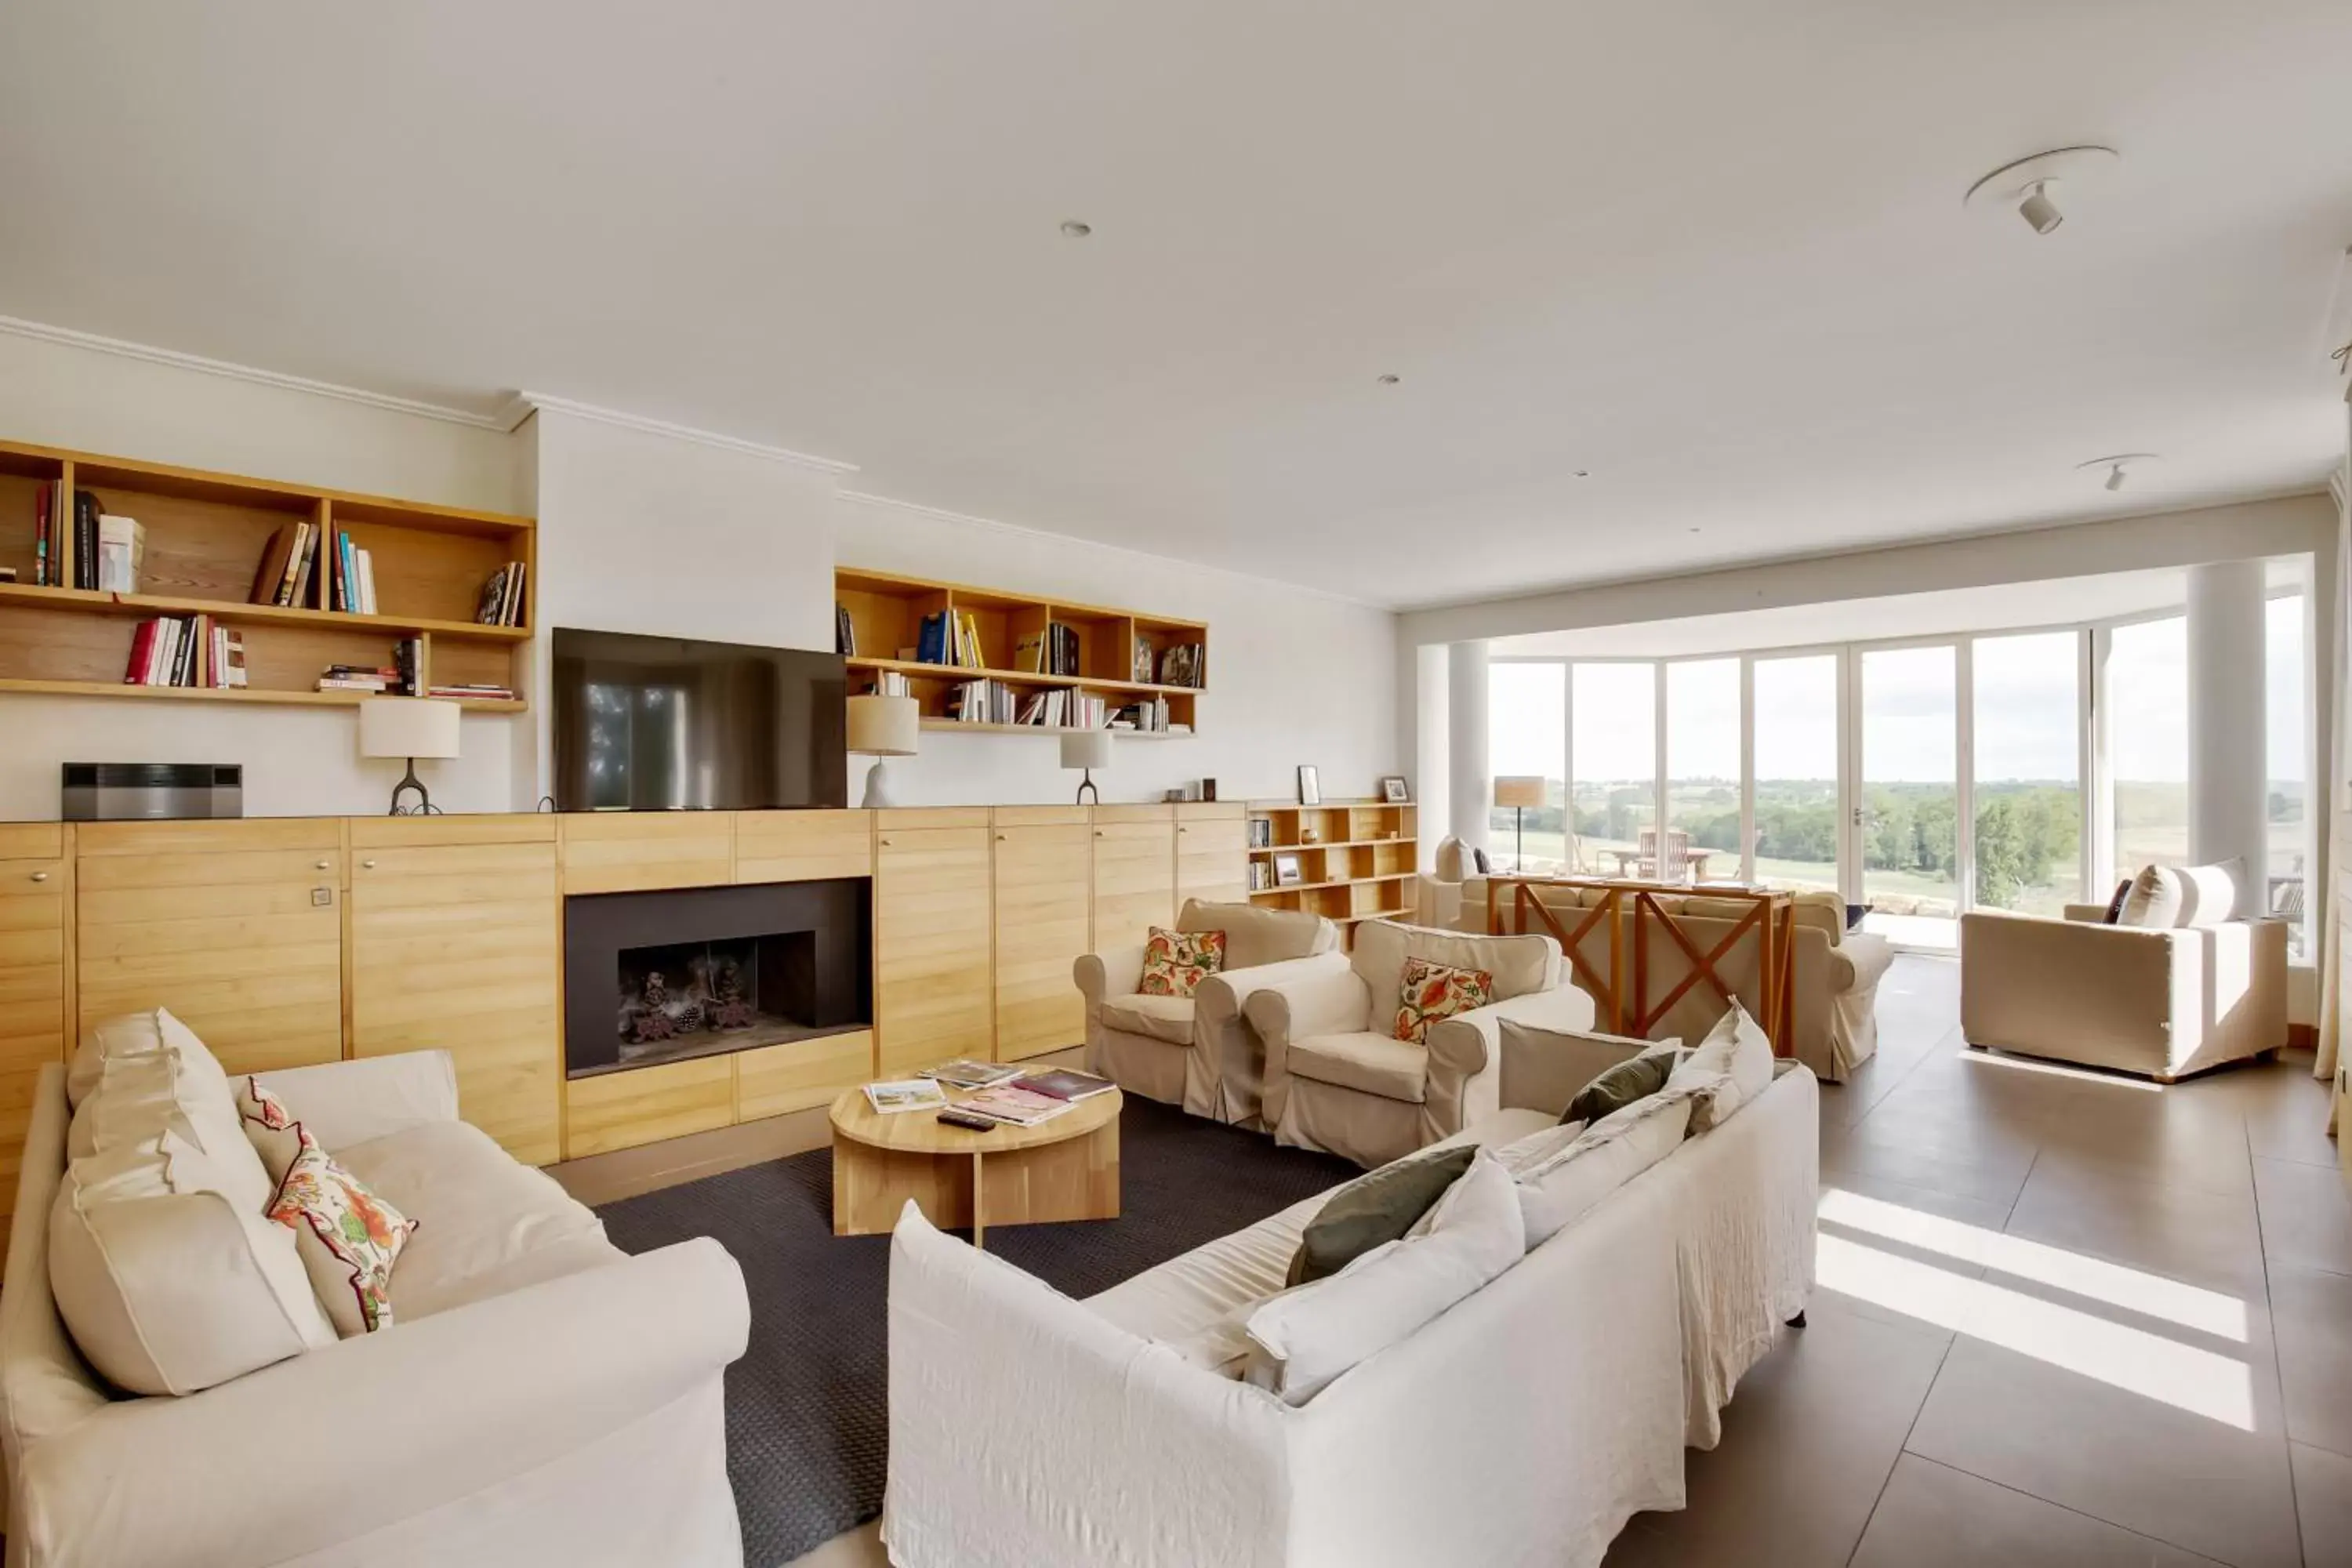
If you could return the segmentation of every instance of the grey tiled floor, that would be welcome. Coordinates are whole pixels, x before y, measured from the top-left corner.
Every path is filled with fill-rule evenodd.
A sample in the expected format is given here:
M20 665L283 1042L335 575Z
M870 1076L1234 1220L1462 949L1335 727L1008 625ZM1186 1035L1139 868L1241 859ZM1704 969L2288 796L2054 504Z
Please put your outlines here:
M2231 1070L2168 1089L1965 1053L1958 1030L1958 970L1949 961L1905 957L1889 973L1879 997L1882 1051L1848 1085L1823 1089L1822 1285L1809 1319L1742 1381L1717 1451L1689 1455L1689 1508L1635 1519L1610 1553L1611 1568L1721 1564L1744 1568L1954 1568L1973 1564L2169 1568L2218 1562L2243 1568L2352 1568L2352 1209L2307 1058ZM803 1560L802 1568L868 1568L885 1562L869 1526Z

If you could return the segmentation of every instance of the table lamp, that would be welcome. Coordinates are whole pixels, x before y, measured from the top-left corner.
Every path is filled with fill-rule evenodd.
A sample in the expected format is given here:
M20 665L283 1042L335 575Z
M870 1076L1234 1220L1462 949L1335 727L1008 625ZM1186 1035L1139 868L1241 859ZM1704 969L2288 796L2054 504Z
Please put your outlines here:
M884 760L889 757L913 755L917 752L920 717L919 700L911 696L867 694L848 697L846 704L846 751L877 758L867 775L862 805L866 808L887 807L897 804L891 799Z
M1066 731L1061 739L1061 765L1066 769L1079 769L1085 772L1076 797L1079 804L1085 804L1090 792L1094 795L1095 803L1099 805L1099 790L1091 779L1091 769L1109 766L1111 762L1111 734L1107 729Z
M459 755L461 705L453 701L422 698L385 697L366 699L360 706L360 748L362 756L373 759L407 759L407 771L392 794L390 815L426 815L437 813L415 769L415 759L457 759ZM404 807L401 802L404 793L415 790L415 805Z
M1508 807L1515 812L1515 870L1524 871L1524 810L1545 805L1545 781L1541 776L1520 775L1501 775L1495 777L1493 805L1499 808Z

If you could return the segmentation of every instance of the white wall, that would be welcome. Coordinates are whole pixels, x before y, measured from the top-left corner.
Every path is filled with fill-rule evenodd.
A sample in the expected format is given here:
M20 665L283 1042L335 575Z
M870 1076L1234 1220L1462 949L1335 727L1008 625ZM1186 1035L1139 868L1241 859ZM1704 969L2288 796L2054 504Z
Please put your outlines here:
M518 507L517 441L494 430L310 390L215 373L194 364L24 334L0 325L0 435L6 438L451 505L505 510ZM59 763L68 761L237 762L245 764L248 815L362 814L383 810L402 768L357 757L355 710L0 695L0 819L54 819L59 814ZM513 738L523 723L511 716L467 715L458 761L418 764L438 804L452 811L507 809L514 799Z

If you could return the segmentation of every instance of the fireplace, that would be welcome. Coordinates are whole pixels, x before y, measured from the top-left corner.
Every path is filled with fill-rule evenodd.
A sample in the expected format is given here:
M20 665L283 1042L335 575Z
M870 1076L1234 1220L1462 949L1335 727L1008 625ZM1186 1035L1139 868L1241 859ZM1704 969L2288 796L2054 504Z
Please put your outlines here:
M565 1049L567 1076L576 1078L870 1027L870 879L858 879L575 896L565 899Z

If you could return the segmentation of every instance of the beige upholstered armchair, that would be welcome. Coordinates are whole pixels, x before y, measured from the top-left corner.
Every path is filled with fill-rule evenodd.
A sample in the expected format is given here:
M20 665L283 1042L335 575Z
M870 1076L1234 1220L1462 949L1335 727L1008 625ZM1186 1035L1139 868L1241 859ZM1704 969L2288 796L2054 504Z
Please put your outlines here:
M1244 1125L1256 1125L1260 1113L1263 1048L1243 1012L1247 998L1258 986L1347 969L1334 922L1317 914L1190 899L1174 927L1181 932L1224 931L1223 969L1202 981L1192 996L1141 994L1144 951L1141 945L1079 957L1073 974L1085 998L1089 1068L1120 1084L1122 1091L1180 1106L1192 1114Z
M1593 1001L1580 989L1564 984L1561 950L1548 935L1479 936L1376 921L1358 925L1353 952L1344 966L1255 989L1245 1007L1265 1050L1265 1117L1279 1142L1336 1152L1369 1167L1399 1157L1493 1114L1498 1107L1501 1031L1514 1018L1569 1031L1590 1028L1594 1017ZM1489 973L1497 1001L1430 1024L1423 1045L1396 1038L1392 1030L1409 957Z

